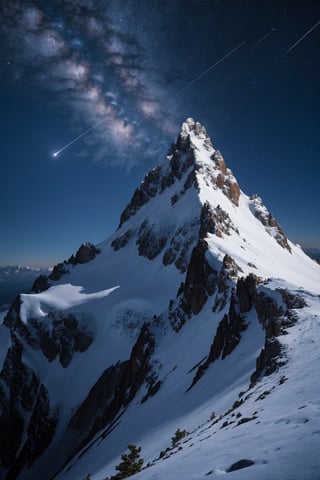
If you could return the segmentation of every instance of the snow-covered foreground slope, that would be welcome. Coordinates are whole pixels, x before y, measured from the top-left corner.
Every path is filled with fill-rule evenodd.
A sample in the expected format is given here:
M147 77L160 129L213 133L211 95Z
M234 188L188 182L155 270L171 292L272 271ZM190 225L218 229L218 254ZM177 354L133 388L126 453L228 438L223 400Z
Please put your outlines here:
M96 246L84 244L74 257L56 267L48 278L42 277L34 284L34 293L20 296L5 318L0 333L5 340L1 354L0 393L0 438L2 442L2 475L6 479L56 478L60 480L80 480L90 473L92 479L101 480L115 473L115 466L129 443L140 445L145 463L151 464L135 478L197 479L224 474L238 478L317 478L320 423L319 385L316 380L319 351L316 344L320 334L320 267L287 239L280 226L257 196L248 197L240 189L234 176L200 124L188 118L163 164L149 172L122 215L118 230L107 240ZM175 448L171 448L171 439L178 427L190 433ZM236 461L250 459L250 467L227 473Z
M192 415L180 419L180 425L188 427L198 422L199 427L195 428L189 436L181 442L182 449L175 448L167 460L156 461L154 465L135 477L139 479L169 479L184 478L188 479L213 478L226 473L231 466L244 459L250 460L253 464L248 468L227 473L230 478L243 479L315 479L319 477L320 469L320 406L317 367L320 360L320 352L316 347L320 331L319 301L308 297L309 306L299 318L298 322L282 340L287 363L277 373L265 378L257 385L243 395L244 402L229 413L221 411L222 416L220 420L208 421L205 414L211 414L207 404L205 409L196 410ZM212 395L210 408L214 411L216 404L219 408L219 397ZM148 439L144 439L146 454L149 454ZM207 382L215 382L215 376L211 375ZM222 368L219 373L225 377L226 373ZM149 442L153 444L154 435ZM241 354L245 356L246 349ZM228 408L227 401L224 408Z
M120 455L129 443L136 443L142 447L142 456L149 467L134 478L141 479L170 479L182 478L193 480L227 474L231 478L274 479L309 479L318 478L320 466L319 459L320 433L320 408L317 366L320 360L320 353L317 347L320 331L319 298L306 294L308 306L299 311L299 319L280 337L283 347L281 368L249 388L250 379L263 337L261 328L253 314L250 319L250 324L239 345L232 355L212 366L200 381L197 389L186 391L191 382L193 366L198 363L205 350L206 338L210 331L206 318L209 312L202 312L189 328L177 338L169 338L161 342L156 356L159 361L164 362L163 371L164 384L158 394L141 406L140 402L146 391L141 392L122 417L116 429L103 440L99 434L89 450L69 465L71 470L60 474L57 478L72 480L83 478L85 473L91 473L93 479L103 479L114 473L114 467L119 463ZM175 448L170 448L161 459L159 454L171 446L171 439L178 428L190 432ZM244 458L254 464L249 468L227 473L231 466ZM196 322L201 322L202 332Z

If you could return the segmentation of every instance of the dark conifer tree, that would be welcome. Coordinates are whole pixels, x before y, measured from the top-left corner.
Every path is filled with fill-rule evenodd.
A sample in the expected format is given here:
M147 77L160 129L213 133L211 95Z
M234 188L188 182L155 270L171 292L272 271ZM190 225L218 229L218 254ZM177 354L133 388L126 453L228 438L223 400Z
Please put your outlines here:
M113 479L118 480L124 479L133 475L141 471L144 460L139 458L140 456L141 448L131 444L128 445L129 453L125 453L121 455L122 462L114 468L119 472L116 476L112 477Z

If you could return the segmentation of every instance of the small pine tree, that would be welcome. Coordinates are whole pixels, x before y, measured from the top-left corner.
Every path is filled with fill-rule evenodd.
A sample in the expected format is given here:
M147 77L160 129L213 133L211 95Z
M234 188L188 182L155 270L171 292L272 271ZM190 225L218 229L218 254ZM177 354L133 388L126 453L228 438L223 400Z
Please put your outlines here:
M188 435L188 432L185 430L183 430L177 429L175 433L174 437L171 438L172 444L172 448L176 447L176 446L182 438L183 438Z
M144 460L139 458L140 456L141 448L131 444L128 445L129 453L125 453L121 455L122 462L114 468L120 472L116 476L112 477L116 480L124 479L133 475L141 471Z

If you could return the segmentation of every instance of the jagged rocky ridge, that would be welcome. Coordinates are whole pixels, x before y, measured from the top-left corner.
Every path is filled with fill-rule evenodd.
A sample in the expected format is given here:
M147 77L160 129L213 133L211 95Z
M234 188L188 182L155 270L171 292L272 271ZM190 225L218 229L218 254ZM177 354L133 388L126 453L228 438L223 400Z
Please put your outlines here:
M220 152L214 149L204 127L188 118L182 127L176 143L170 147L165 163L148 173L122 214L117 232L109 239L97 247L88 243L82 245L75 256L56 266L48 277L40 276L33 286L33 296L19 296L5 318L3 328L9 329L11 341L0 375L0 427L2 473L5 479L24 478L26 469L43 460L48 478L74 463L92 444L111 436L116 432L133 400L142 406L165 388L169 373L162 373L158 338L164 343L170 330L179 338L180 332L199 319L210 322L212 331L210 342L199 346L203 360L194 365L186 379L186 390L194 393L214 362L232 356L246 331L252 327L252 315L261 324L264 340L261 344L248 379L248 387L254 385L264 375L270 375L286 361L279 337L296 321L296 310L305 307L303 297L284 288L275 289L261 266L251 236L245 237L245 224L237 221L239 213L246 211L247 219L271 247L271 253L285 259L294 253L280 226L257 196L245 197ZM69 414L64 412L64 395L58 395L50 379L57 371L66 376L70 370L70 390L66 392L70 406ZM85 384L78 397L71 391L77 369L84 373L80 380ZM60 465L46 465L46 450L60 458ZM229 240L240 245L234 259L231 247L225 248ZM64 300L69 283L74 300ZM97 366L86 374L90 362ZM143 307L139 302L144 295Z

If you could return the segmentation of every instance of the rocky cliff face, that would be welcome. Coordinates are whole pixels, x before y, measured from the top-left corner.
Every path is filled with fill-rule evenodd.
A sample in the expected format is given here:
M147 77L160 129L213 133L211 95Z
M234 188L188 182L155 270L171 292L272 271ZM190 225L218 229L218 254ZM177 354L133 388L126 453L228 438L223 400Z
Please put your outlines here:
M39 293L48 289L52 284L52 282L58 281L64 275L70 272L70 268L75 265L87 263L94 259L96 255L100 253L99 249L89 242L86 242L81 245L78 250L76 255L72 255L69 259L54 266L53 270L48 276L44 275L39 275L34 282L32 288L32 292Z
M80 321L73 315L63 315L58 312L49 312L47 322L42 322L38 319L29 318L26 324L21 318L21 300L18 296L4 320L4 326L10 330L11 345L7 352L0 374L0 400L1 404L0 423L0 458L3 471L7 471L5 478L9 480L17 478L19 473L23 468L31 466L50 444L55 433L59 417L59 406L51 401L48 390L37 373L37 366L28 361L28 352L35 351L38 356L42 355L40 362L51 362L58 358L61 365L65 368L69 365L75 353L87 351L93 340L93 336L89 329L87 324Z
M155 341L149 325L146 322L142 327L139 335L132 349L130 359L108 367L93 386L87 396L70 421L68 429L77 432L77 443L71 455L71 457L82 447L88 443L94 436L98 432L104 429L108 432L106 428L114 421L121 411L126 408L144 382L149 383L150 375L152 368L150 361L155 345ZM153 385L151 381L149 388L150 390Z
M2 473L7 472L5 478L9 480L17 478L21 470L25 467L30 467L49 445L55 432L59 415L58 410L50 401L47 389L31 366L24 362L24 357L26 350L26 345L24 341L23 329L15 329L13 326L10 330L11 338L11 346L8 351L0 375L0 400L1 404L0 423L0 434L1 446L0 450ZM12 309L10 315L14 316L17 311ZM6 321L10 322L8 316Z

